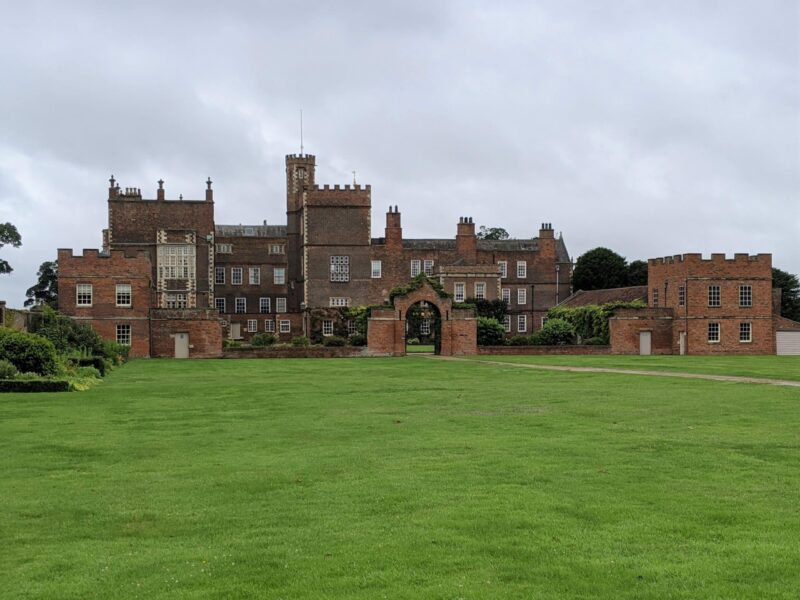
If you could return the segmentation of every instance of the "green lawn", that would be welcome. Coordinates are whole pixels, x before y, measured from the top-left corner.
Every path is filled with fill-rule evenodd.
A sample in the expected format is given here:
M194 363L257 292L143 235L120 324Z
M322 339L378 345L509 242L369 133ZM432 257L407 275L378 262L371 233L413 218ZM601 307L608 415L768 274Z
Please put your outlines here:
M800 583L800 393L794 388L609 374L552 372L412 356L398 359L134 361L83 394L0 395L0 565L2 598L202 598L665 599L796 598Z
M719 375L730 375L791 380L800 381L800 357L796 356L630 356L611 355L585 356L529 356L513 355L511 356L474 356L469 359L544 365L614 368L654 371L658 370Z
M406 353L434 353L435 349L433 344L420 344L418 345L406 345Z

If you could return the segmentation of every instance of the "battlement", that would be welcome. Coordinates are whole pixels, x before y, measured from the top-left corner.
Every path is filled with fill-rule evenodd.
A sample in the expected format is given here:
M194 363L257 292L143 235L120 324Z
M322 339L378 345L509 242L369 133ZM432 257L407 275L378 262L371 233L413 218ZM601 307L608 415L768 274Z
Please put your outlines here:
M296 160L315 161L315 155L309 154L290 154L286 155L286 161L292 160Z
M332 186L328 184L321 185L317 184L311 186L311 191L336 192L371 192L371 185L368 184L363 186L359 184L352 185L348 184L341 186L339 184L335 184Z
M81 255L74 255L71 248L67 249L61 248L57 250L59 265L62 266L66 261L75 260L104 260L113 262L124 261L144 261L150 264L150 257L148 252L141 250L137 250L133 252L124 250L113 250L106 252L96 249L83 249Z
M655 258L648 259L649 265L669 265L673 264L702 265L706 266L711 265L733 264L744 265L755 263L771 267L772 261L772 255L768 253L762 253L755 255L750 255L747 253L735 253L732 258L727 258L726 254L722 253L712 253L709 258L703 258L702 253L685 253L687 254Z

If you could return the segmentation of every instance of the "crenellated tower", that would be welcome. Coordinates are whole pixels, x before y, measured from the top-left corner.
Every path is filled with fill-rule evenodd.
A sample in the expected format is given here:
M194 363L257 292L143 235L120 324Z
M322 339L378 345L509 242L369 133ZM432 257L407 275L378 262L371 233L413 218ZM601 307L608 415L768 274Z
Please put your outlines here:
M307 193L315 184L315 156L308 154L286 155L287 230L287 282L289 286L288 306L290 311L301 311L301 304L305 302L303 291L303 283L305 276L303 261L305 206Z

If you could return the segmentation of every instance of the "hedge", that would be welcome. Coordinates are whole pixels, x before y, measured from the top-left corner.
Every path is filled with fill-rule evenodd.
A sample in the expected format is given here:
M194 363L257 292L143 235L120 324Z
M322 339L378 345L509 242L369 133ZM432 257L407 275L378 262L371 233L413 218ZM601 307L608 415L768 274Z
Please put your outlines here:
M66 392L70 390L70 385L68 381L64 380L0 380L0 393L22 393L45 392Z

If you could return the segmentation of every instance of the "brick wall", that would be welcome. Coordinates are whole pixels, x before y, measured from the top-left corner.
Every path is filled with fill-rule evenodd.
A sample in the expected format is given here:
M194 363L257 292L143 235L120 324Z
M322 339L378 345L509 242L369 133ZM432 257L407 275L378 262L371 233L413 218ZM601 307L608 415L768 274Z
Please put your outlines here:
M222 357L238 359L243 358L342 358L368 356L372 356L366 347L355 347L351 346L339 347L322 347L312 346L299 348L291 347L227 348L223 350Z
M626 309L618 310L609 322L609 326L611 342L611 352L615 354L640 354L640 332L651 332L651 355L678 354L677 341L674 329L673 310L665 309Z
M479 355L596 355L611 354L611 346L589 345L572 345L570 346L478 346L477 350Z
M214 310L204 309L188 309L184 310L154 309L151 314L151 356L156 357L173 357L175 349L174 333L189 333L189 358L211 358L220 357L222 353L222 329L219 322L219 316Z

